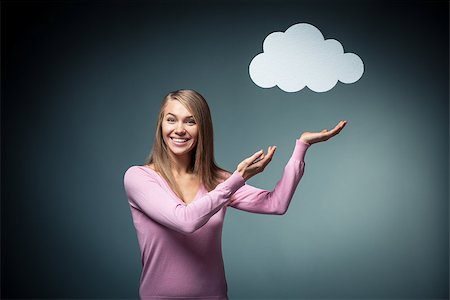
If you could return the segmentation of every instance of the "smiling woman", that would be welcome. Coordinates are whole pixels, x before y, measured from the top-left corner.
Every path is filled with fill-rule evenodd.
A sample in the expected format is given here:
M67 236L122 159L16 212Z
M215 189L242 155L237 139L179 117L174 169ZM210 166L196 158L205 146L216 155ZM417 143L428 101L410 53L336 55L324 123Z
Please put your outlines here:
M164 110L164 119L162 123L162 133L165 144L170 148L169 155L171 155L171 161L175 162L181 159L190 164L190 159L189 154L196 144L198 135L198 127L193 117L185 107L178 101L174 100L169 100ZM178 165L180 170L182 162L174 164L174 167Z
M180 188L182 184L187 188L195 182L204 184L208 191L213 190L224 178L224 169L218 167L214 159L213 128L209 106L204 98L194 90L179 90L170 93L165 97L161 104L152 151L147 159L146 166L158 172L169 184L177 196L187 202L185 195L188 192Z
M269 146L266 155L262 149L238 164L233 174L217 166L214 159L213 130L210 112L207 102L199 93L191 90L178 90L167 95L161 104L152 151L144 166L131 166L124 174L124 184L141 251L142 267L139 292L141 299L228 299L221 245L222 228L227 207L231 207L245 211L256 213L280 215L285 213L304 171L304 155L311 144L324 141L339 133L347 122L342 121L331 131L324 130L317 133L305 132L296 140L294 151L284 170L283 175L271 192L246 184L247 180L264 170L274 155L276 146Z

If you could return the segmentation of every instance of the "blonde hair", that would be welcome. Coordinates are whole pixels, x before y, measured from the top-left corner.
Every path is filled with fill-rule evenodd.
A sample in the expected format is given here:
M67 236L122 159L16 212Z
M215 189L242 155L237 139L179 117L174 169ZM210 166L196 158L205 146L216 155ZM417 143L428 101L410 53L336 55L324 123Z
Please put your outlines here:
M171 163L167 146L164 141L162 134L162 124L164 116L164 110L169 100L177 100L191 112L198 127L198 137L196 145L192 152L192 158L190 167L190 171L199 177L200 181L208 191L213 190L226 177L225 173L230 173L216 165L214 157L213 128L210 110L206 100L197 92L193 90L179 90L168 93L164 98L161 104L156 127L156 131L152 149L145 163L154 165L154 169L164 178L175 193L183 200L183 195L180 188L176 182L171 169Z

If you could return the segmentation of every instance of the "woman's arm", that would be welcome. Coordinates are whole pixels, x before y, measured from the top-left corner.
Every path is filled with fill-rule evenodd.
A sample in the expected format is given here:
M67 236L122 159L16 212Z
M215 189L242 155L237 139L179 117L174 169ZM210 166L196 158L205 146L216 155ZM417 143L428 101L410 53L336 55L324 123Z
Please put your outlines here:
M125 172L124 179L124 185L130 206L139 210L150 218L157 222L174 230L184 233L191 233L203 226L211 217L230 201L232 194L245 184L245 181L263 170L265 165L270 161L270 154L257 163L253 162L260 157L264 157L263 151L258 151L241 162L236 170L228 179L217 185L215 189L209 192L205 195L193 201L188 205L179 202L172 198L172 195L160 185L155 174L146 171L140 166L135 166L131 167Z
M331 130L324 129L320 132L304 132L296 141L296 145L293 153L284 170L283 176L278 182L273 190L269 191L257 188L250 185L246 184L233 194L230 205L231 206L238 209L256 213L273 214L284 214L287 210L296 188L303 175L305 166L304 159L305 154L310 145L328 140L338 134L347 124L347 120L342 120ZM274 152L272 149L269 154L258 163L253 165L260 166L259 172L265 168L272 158ZM252 165L250 163L250 168L247 166L250 170Z
M150 218L159 223L172 229L182 233L191 233L203 226L213 215L229 202L231 195L246 183L243 178L236 170L228 179L216 186L216 188L208 193L192 202L188 205L177 203L167 191L161 187L154 175L150 174L138 166L132 166L124 173L124 185L129 204L134 208L139 210Z
M238 189L231 198L230 206L242 210L255 213L272 214L282 215L286 212L298 184L303 175L305 166L304 159L306 152L310 145L298 139L291 157L285 167L282 178L278 182L273 190L269 191L257 188L247 184Z

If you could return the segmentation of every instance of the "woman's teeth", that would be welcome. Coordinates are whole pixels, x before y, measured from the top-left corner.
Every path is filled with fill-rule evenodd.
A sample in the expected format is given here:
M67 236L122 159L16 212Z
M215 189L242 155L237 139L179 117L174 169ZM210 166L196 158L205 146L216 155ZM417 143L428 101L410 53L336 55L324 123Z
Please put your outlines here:
M188 141L188 139L183 139L175 138L171 138L172 140L176 142L181 143Z

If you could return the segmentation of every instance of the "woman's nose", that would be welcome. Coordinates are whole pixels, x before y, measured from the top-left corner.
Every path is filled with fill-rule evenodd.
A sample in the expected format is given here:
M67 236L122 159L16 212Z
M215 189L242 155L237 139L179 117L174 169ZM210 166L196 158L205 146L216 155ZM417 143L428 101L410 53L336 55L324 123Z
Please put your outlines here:
M180 135L184 135L186 132L185 127L184 129L184 124L182 123L178 123L175 129L175 133Z

